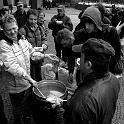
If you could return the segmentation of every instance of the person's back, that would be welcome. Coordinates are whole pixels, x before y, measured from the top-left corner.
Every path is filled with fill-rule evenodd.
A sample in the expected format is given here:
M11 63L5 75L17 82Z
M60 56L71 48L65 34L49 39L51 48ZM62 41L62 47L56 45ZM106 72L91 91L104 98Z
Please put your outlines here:
M69 106L73 109L75 108L74 106L76 106L76 110L77 111L80 113L82 113L81 115L82 121L83 123L83 119L84 120L93 124L95 123L102 124L110 124L112 120L116 107L116 102L118 98L118 94L120 86L119 85L119 80L111 73L110 72L108 76L98 80L94 81L86 82L88 84L80 84L77 90L69 102ZM76 124L81 124L80 120L76 119L76 115L74 118L76 122ZM91 84L93 85L89 85L89 83ZM77 101L76 103L74 102ZM90 77L89 78L90 80Z

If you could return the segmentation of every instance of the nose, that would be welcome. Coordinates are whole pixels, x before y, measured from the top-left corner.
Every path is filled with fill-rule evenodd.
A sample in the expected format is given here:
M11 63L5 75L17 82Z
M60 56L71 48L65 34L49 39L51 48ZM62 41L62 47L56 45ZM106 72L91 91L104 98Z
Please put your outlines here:
M15 33L15 30L13 29L12 28L11 33Z
M85 28L88 29L89 28L89 24L87 23L85 23Z
M33 21L32 19L32 23L35 23L33 24L37 23L37 20L34 19Z

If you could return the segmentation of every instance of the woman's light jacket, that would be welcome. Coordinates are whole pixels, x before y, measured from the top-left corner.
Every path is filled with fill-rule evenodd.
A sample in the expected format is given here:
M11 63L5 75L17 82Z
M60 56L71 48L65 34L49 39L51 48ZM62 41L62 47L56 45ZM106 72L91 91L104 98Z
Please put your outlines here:
M25 38L21 36L19 40L17 41L13 41L12 44L6 41L11 39L7 38L5 38L0 41L0 59L4 64L4 68L2 72L2 77L5 81L7 86L8 86L9 93L19 93L29 88L31 85L28 80L25 80L24 78L26 74L29 74L30 76L30 58L33 53L34 53L35 49L36 48L32 48L32 46Z

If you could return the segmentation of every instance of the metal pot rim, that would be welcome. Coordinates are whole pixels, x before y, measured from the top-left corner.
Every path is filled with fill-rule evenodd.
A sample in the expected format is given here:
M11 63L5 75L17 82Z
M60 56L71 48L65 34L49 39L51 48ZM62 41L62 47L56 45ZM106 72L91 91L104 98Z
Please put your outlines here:
M37 82L39 83L38 86L41 85L48 83L53 83L55 83L53 84L58 83L64 86L65 88L65 90L62 96L66 94L67 90L67 88L65 84L58 80L44 80ZM35 88L33 86L33 94L34 92L36 96L39 96L37 97L42 98L41 96L35 93L34 91ZM45 99L45 98L42 99L46 100ZM51 82L51 81L52 81L53 82Z

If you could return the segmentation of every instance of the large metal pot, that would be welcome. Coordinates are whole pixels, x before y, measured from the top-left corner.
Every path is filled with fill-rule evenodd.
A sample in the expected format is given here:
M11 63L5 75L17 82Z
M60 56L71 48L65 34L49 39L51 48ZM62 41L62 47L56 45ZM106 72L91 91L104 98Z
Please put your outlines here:
M32 110L34 121L39 124L43 123L44 121L45 123L46 124L54 124L53 113L53 109L51 107L51 103L49 102L44 98L42 96L36 88L33 88L32 91ZM38 89L43 93L45 97L49 96L51 91L55 91L60 92L60 98L65 99L67 99L68 94L66 86L61 82L57 80L42 80L44 81L40 81L38 84Z

